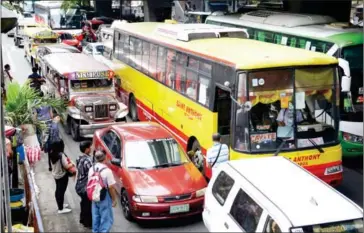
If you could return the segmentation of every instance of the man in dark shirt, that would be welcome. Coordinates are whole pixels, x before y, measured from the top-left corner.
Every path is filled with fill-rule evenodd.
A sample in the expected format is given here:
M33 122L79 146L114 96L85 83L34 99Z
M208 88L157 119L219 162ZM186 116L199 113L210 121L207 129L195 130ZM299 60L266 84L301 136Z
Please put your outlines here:
M41 90L41 86L44 81L45 83L45 81L38 73L38 68L34 67L32 69L33 74L32 72L32 74L28 76L28 78L30 81L30 87L31 87L40 92Z

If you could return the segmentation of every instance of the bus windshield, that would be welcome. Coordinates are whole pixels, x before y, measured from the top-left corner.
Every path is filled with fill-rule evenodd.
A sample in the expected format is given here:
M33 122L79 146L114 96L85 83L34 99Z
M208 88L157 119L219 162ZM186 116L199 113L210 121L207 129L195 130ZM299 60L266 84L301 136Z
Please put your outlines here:
M50 24L52 29L81 29L81 25L82 17L80 11L77 9L70 9L65 12L65 11L59 8L55 8L50 10Z
M299 227L291 228L291 232L311 232L315 233L324 232L343 232L358 233L362 233L363 231L363 222L362 218L357 220L352 220L341 222L330 223L314 225L310 226Z
M250 111L246 111L241 108L235 108L236 113L235 122L234 144L235 149L242 151L257 152L274 152L279 148L282 150L294 150L302 148L320 148L325 145L336 143L338 142L338 116L337 109L339 94L337 75L337 70L332 67L319 67L315 68L307 68L264 70L238 74L238 102L243 103L249 101L252 107Z
M341 52L341 57L349 62L351 75L352 79L351 84L351 100L354 107L347 107L345 103L343 103L343 108L341 112L341 120L347 121L362 122L363 120L363 45L358 45L356 46L352 46L343 48Z

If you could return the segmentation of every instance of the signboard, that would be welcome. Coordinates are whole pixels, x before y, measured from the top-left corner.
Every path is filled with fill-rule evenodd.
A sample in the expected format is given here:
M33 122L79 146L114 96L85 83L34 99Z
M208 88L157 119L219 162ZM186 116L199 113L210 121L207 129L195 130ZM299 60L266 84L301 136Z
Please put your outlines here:
M45 30L43 31L41 31L35 34L34 37L50 38L58 37L58 34L53 32L54 31Z
M66 74L64 75L69 78L67 79L74 80L78 80L97 79L110 79L114 77L114 72L110 70L106 70L108 71L103 71L85 72L77 72Z
M276 133L265 133L263 134L255 134L250 136L251 142L252 143L259 143L257 144L267 141L275 141L276 139Z

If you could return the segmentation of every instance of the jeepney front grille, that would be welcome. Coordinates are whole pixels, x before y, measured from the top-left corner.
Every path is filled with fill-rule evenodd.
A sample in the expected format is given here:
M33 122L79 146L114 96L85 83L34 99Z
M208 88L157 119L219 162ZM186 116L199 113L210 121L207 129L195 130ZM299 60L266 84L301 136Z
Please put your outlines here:
M108 118L109 116L109 106L106 104L102 104L104 105L95 105L94 108L94 114L95 114L94 118L97 119L101 119Z

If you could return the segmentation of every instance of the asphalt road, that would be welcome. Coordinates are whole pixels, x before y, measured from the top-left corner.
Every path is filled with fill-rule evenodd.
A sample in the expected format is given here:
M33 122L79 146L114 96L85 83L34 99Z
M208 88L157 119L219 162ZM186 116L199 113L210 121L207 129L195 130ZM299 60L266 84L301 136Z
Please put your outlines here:
M113 231L127 231L131 232L140 231L160 231L197 232L195 231L202 232L207 231L202 222L200 217L196 217L180 220L173 221L153 222L154 223L140 225L126 221L123 217L120 207L114 211L115 217L115 221ZM363 160L357 161L344 161L344 181L337 189L345 195L361 206L363 206L363 174L362 176ZM25 59L23 49L16 48L13 42L13 38L9 38L5 35L2 35L3 64L10 64L13 77L20 83L24 83L27 77L31 72L31 68L29 64ZM67 150L71 158L75 161L79 151L78 144L73 141L69 136L64 135ZM67 194L67 198L73 198L72 203L78 203L79 199L73 190L71 194ZM68 189L72 189L73 184ZM43 184L37 184L40 186Z

